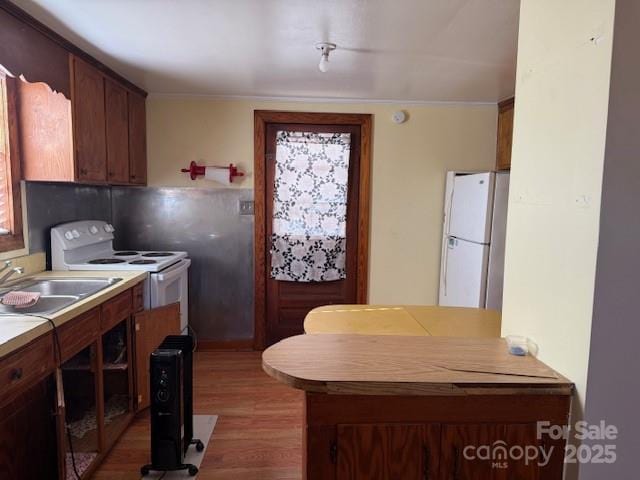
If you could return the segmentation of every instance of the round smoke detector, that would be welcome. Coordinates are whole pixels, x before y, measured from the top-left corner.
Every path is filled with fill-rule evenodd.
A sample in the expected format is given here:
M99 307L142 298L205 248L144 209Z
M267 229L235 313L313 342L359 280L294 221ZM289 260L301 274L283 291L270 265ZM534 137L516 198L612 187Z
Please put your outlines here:
M392 118L393 122L397 124L401 124L405 122L407 118L407 114L403 111L397 111L393 113Z

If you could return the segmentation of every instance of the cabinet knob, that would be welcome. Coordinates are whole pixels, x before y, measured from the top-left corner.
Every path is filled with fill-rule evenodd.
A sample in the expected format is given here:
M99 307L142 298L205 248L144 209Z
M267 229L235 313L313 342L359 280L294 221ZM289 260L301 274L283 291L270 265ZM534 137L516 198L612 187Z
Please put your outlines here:
M18 380L22 378L23 374L22 368L16 368L11 371L11 380L14 381Z

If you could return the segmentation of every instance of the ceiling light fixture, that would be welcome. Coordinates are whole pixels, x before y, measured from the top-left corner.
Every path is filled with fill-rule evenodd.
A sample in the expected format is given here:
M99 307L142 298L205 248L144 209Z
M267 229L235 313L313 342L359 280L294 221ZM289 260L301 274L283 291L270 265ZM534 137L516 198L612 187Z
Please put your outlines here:
M327 72L329 68L329 53L337 48L336 44L332 43L325 42L321 42L316 45L316 49L321 51L321 57L320 61L318 65L319 70L323 73Z

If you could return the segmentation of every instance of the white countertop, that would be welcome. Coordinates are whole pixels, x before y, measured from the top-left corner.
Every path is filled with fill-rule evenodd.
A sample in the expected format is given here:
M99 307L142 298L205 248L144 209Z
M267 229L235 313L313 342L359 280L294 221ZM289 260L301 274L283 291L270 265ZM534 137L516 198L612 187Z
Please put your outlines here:
M148 273L140 271L46 271L23 277L17 280L18 283L27 279L38 278L67 278L80 277L107 278L116 277L122 280L53 314L49 316L57 327L139 283L147 277ZM51 325L47 320L27 315L0 315L0 358L4 357L52 329Z

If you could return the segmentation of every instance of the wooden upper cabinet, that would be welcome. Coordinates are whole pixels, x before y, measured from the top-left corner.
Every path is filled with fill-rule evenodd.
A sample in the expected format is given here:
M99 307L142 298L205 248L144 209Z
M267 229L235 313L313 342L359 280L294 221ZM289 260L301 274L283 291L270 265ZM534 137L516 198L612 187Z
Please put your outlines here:
M145 97L129 90L128 94L129 136L129 183L145 185L147 180L146 131L146 114Z
M514 97L499 103L498 108L498 122L496 170L510 170L511 164L512 141L513 133L514 109Z
M144 95L134 91L80 58L70 54L71 101L44 83L31 83L21 80L17 82L18 118L24 180L112 184L146 184L146 116Z
M122 86L109 78L105 78L105 95L106 129L107 173L107 179L109 183L129 183L129 142L128 95L127 90Z
M44 82L31 83L18 78L15 83L17 92L17 100L19 148L22 164L22 175L25 180L40 181L46 181L51 180L73 182L76 176L74 165L72 110L71 101L61 93L54 91Z
M72 78L72 96L76 168L78 181L105 183L107 179L107 160L105 108L105 82L103 74L96 68L79 58L72 55L71 60Z

